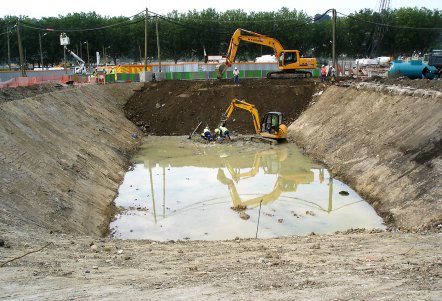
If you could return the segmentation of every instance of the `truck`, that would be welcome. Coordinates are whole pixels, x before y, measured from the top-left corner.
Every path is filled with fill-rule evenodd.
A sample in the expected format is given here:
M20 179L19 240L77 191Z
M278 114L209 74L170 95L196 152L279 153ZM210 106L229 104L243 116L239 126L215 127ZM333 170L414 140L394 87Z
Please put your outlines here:
M439 72L442 68L442 49L437 49L439 50L432 50L428 55L428 65L436 67Z
M311 70L316 69L317 65L316 58L306 58L301 56L299 50L286 50L277 39L254 32L239 28L233 33L231 38L225 61L216 67L217 78L221 79L227 68L231 66L235 59L239 44L242 41L263 45L272 48L276 57L279 71L275 71L267 73L267 78L286 78L309 77L313 76Z

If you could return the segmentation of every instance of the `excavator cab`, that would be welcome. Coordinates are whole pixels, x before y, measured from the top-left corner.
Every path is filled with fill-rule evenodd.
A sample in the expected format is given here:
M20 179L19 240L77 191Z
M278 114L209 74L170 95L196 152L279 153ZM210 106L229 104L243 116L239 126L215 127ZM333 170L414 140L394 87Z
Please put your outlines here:
M298 52L294 51L284 51L279 58L279 67L282 68L286 66L297 62L298 60Z
M272 134L277 134L279 130L279 127L282 123L283 117L282 113L278 112L267 112L263 117L261 121L261 128L262 132L266 132Z

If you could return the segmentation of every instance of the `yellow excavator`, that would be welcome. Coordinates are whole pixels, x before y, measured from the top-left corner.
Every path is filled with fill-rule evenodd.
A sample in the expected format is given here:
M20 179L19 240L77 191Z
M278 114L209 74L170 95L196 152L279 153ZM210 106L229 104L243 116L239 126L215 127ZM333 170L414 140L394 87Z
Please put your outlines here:
M237 108L242 109L248 111L252 114L253 120L253 124L255 128L256 134L260 135L259 138L253 137L257 140L274 144L278 142L284 141L287 137L287 133L288 131L287 127L283 122L283 114L280 112L269 112L264 115L260 120L258 111L254 105L249 103L245 101L234 98L231 102L229 106L223 116L221 121L221 125L225 125L226 122L232 114L236 107Z
M298 50L286 50L277 39L257 33L239 28L238 28L232 36L227 53L225 62L216 66L217 78L221 79L227 68L230 67L235 60L236 55L240 41L244 41L267 46L273 48L280 71L276 71L267 73L267 78L288 78L309 77L313 76L310 70L316 69L317 64L316 62L316 58L307 58L301 57ZM243 32L246 33L244 36Z

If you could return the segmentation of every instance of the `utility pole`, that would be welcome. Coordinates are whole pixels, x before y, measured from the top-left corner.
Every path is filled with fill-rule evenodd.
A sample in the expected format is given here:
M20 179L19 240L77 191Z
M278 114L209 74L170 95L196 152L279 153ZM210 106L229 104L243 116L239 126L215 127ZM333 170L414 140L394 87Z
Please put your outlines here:
M88 41L86 41L87 51L87 58L88 72L90 68L89 50Z
M332 64L334 69L337 70L336 61L336 9L333 9L332 12L333 12L332 23L332 33L333 37L332 48Z
M146 7L145 16L145 41L144 58L144 70L146 73L147 69L147 41L148 35L147 30L148 14L148 10Z
M67 66L66 57L66 46L63 46L64 54L64 70L66 75L67 73L67 68L66 64Z
M40 56L41 68L43 71L43 60L42 45L42 39L41 32L39 32L39 40Z
M17 22L17 33L19 52L20 62L21 76L23 77L27 77L25 68L24 64L23 51L21 38L20 33L20 24L18 20Z
M159 68L159 72L161 72L161 63L160 46L159 36L158 25L158 15L156 18L156 32L157 42L158 54Z
M9 70L11 70L10 52L10 44L9 33L10 29L8 25L7 30L7 55L8 53L7 63L9 67Z
M70 44L70 41L68 36L67 36L64 32L60 34L60 45L63 46L64 62L64 68L65 74L67 74L66 57L66 51L67 47L66 46Z

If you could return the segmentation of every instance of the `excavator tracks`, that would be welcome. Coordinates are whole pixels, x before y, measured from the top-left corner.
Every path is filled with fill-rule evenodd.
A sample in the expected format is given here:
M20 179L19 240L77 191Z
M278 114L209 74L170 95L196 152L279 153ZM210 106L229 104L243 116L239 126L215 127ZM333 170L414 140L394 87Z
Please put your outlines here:
M264 143L272 145L274 145L278 144L278 141L275 139L267 138L259 136L252 136L251 139L251 141L260 143Z
M304 78L308 78L312 77L312 73L308 71L287 72L279 71L273 71L275 72L271 72L267 73L266 77L269 79L291 79Z

